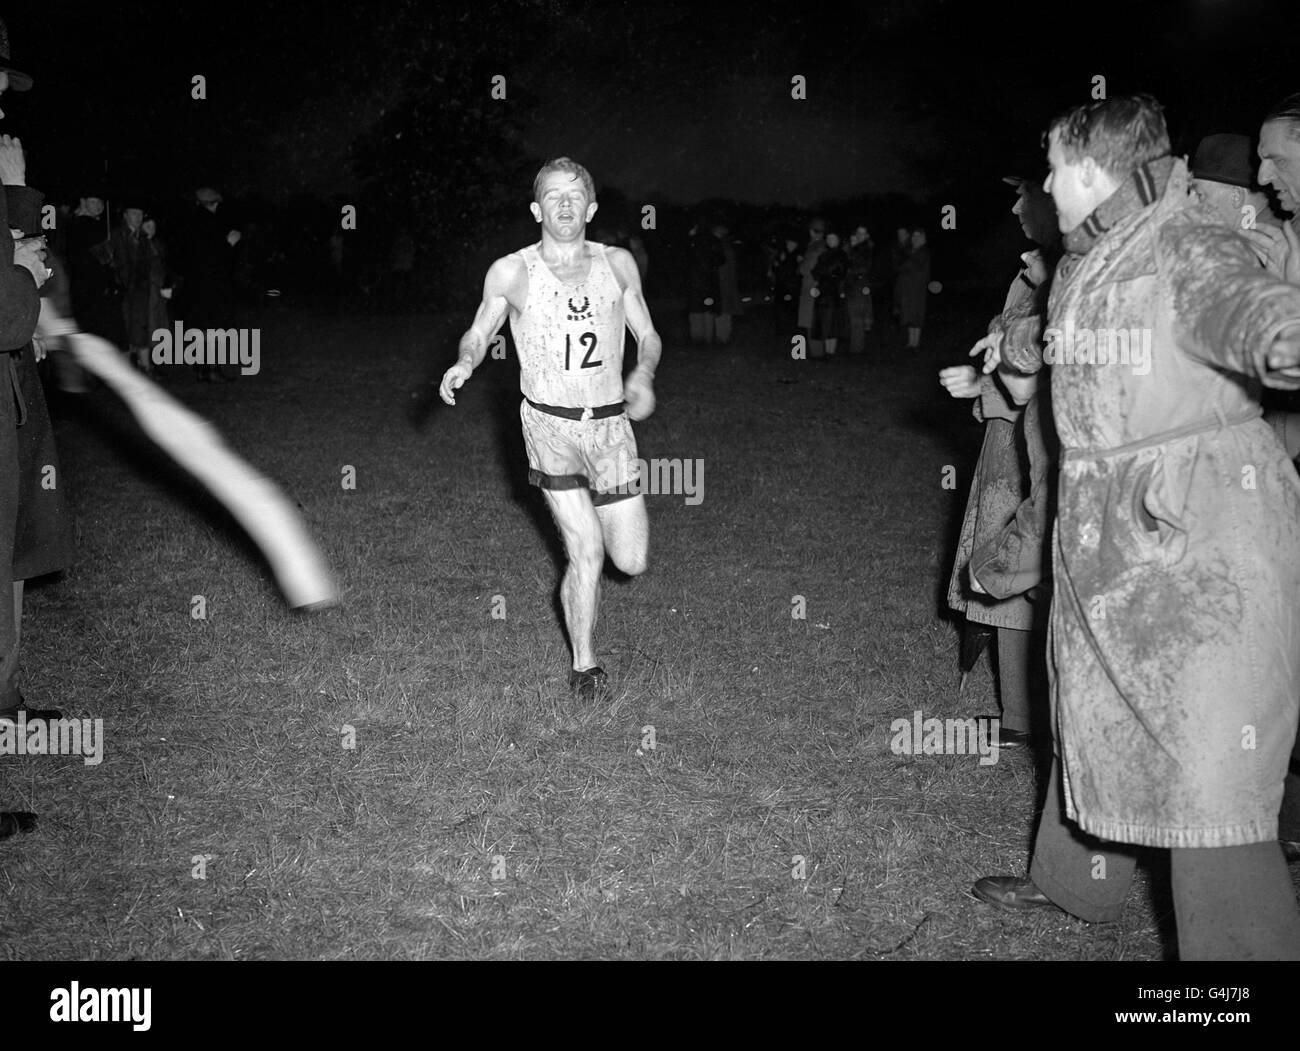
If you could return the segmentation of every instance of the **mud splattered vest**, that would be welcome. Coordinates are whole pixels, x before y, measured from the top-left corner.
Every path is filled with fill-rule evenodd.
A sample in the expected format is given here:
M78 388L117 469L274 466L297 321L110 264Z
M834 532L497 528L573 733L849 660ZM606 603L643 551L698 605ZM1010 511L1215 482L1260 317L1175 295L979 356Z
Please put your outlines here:
M525 309L510 322L521 365L521 389L525 397L542 404L580 408L601 406L623 401L622 365L625 318L622 292L601 243L587 242L592 251L589 273L581 285L568 285L556 278L542 258L536 244L519 252L527 267L528 287Z

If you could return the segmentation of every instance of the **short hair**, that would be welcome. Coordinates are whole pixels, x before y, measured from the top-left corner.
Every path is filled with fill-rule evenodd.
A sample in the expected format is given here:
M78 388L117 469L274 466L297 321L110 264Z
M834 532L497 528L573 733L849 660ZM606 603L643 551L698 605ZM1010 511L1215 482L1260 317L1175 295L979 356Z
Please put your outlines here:
M1300 137L1300 91L1287 96L1280 100L1265 114L1262 123L1266 124L1273 121L1286 121L1296 126L1287 130L1294 136Z
M548 174L552 172L564 172L580 180L589 200L593 202L596 198L593 179L586 168L565 155L548 161L539 171L534 181L533 189L535 201L539 200L543 182Z
M1140 166L1170 153L1171 144L1161 104L1149 94L1134 94L1075 106L1054 118L1044 138L1044 146L1051 135L1056 134L1066 160L1074 165L1087 155L1112 177L1121 179Z

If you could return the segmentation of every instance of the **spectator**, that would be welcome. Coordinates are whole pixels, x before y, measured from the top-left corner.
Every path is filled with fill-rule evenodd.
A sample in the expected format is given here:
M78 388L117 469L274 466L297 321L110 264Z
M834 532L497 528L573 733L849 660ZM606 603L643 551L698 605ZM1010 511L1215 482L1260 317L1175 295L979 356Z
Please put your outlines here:
M195 202L186 236L183 276L184 282L183 325L201 330L230 327L235 309L233 276L234 250L243 235L225 219L221 195L209 186L195 191ZM233 381L238 371L222 372L220 366L203 364L194 366L200 382L208 382L217 377Z
M22 710L28 723L62 719L59 709L29 709L17 682L25 580L64 568L71 559L70 519L65 506L65 485L42 486L52 467L59 478L57 449L35 363L34 333L39 311L39 287L49 278L39 238L32 236L16 247L13 238L0 237L0 411L0 701L0 719L17 720ZM5 190L0 196L0 233L39 235L42 195L25 185L25 159L21 145L7 135L0 136L0 178ZM7 90L24 91L32 87L32 78L9 65L7 28L0 21L0 96ZM36 815L24 812L0 814L0 839L35 827Z
M848 256L841 244L839 233L831 228L824 231L824 248L819 254L812 272L814 283L813 295L815 300L812 329L810 335L810 357L821 357L823 349L827 359L835 355L838 341L848 334L847 306L845 301L844 284L848 268Z
M123 209L121 223L109 240L109 252L114 275L120 290L123 325L126 336L126 352L132 363L143 372L153 371L150 359L151 331L149 324L150 265L147 242L141 232L145 212L136 200L129 198L127 206Z
M815 308L815 297L812 292L816 285L813 273L818 257L825 247L824 234L826 227L825 220L820 217L814 217L810 222L808 229L809 242L804 251L799 266L801 285L797 324L802 334L810 338L809 354L820 358L823 348L819 345L813 346L811 337Z
M855 356L865 354L867 334L872 330L874 319L874 308L872 298L872 280L874 247L866 225L857 225L850 236L847 270L844 283L849 335L849 354Z
M797 326L801 280L799 272L801 257L798 251L798 243L793 237L786 237L777 250L770 269L770 279L772 287L774 324L778 332L788 339L791 333Z
M159 329L171 329L170 308L173 291L173 281L166 245L158 233L157 219L146 213L140 229L144 239L144 253L148 262L148 274L147 329L151 342L153 333Z
M719 344L727 344L731 340L733 318L744 312L740 294L736 250L730 239L728 227L724 224L716 224L712 229L712 236L719 242L720 250L717 278L718 295L716 301L714 321L716 340Z
M110 266L108 244L111 232L108 227L105 199L96 187L81 198L67 225L66 238L66 261L69 269L71 306L83 330L100 336L117 345L122 345L120 298L117 284Z
M943 369L939 378L953 397L974 399L973 414L984 426L984 437L971 486L948 592L949 607L965 616L965 631L996 630L996 666L1002 713L999 725L999 747L1023 747L1036 737L1048 739L1045 711L1034 735L1034 686L1045 686L1044 643L1046 600L1031 601L1027 593L1044 579L1042 552L1047 526L1032 513L1020 514L1024 495L1029 486L1022 465L1040 463L1047 469L1048 455L1037 455L1043 447L1037 405L1032 416L1021 408L1021 400L992 376L967 365ZM993 318L975 350L1009 343L1007 357L1025 371L1041 369L1041 351L1030 367L1011 347L1038 347L1051 273L1059 252L1060 239L1054 205L1039 183L1014 177L1006 180L1019 190L1013 211L1026 235L1041 247L1022 256L1024 265L1011 284L1001 313ZM1006 584L973 579L975 566L1000 569ZM1026 510L1047 510L1045 501Z
M1117 920L1133 878L1133 845L1168 849L1181 959L1300 959L1300 912L1277 838L1277 819L1300 706L1300 562L1300 485L1258 407L1260 386L1300 387L1300 290L1261 269L1251 245L1190 193L1186 163L1172 156L1160 103L1146 95L1080 105L1054 120L1049 135L1049 179L1067 254L1058 266L1049 302L1053 417L1060 444L1051 623L1054 706L1060 750L1035 843L1030 878L990 877L976 883L975 895L1009 910L1056 905L1092 923ZM1148 335L1124 358L1114 333ZM1088 334L1083 354L1073 334Z
M910 232L910 251L903 259L899 266L895 282L895 307L900 325L906 329L907 335L906 346L911 349L918 348L925 315L927 291L930 278L930 258L925 231L919 227Z
M688 270L688 316L691 342L695 344L712 344L715 339L715 317L720 294L719 272L724 260L722 245L712 233L703 234L698 225L691 230L690 259Z

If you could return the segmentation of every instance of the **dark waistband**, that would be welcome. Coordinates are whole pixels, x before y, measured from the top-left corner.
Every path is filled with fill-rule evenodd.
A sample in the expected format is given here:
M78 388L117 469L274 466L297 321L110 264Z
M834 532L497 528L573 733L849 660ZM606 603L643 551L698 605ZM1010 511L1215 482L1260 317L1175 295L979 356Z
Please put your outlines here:
M526 398L529 405L541 412L563 418L580 421L590 419L601 419L618 415L626 411L623 401L603 406L589 408L557 406L542 404Z

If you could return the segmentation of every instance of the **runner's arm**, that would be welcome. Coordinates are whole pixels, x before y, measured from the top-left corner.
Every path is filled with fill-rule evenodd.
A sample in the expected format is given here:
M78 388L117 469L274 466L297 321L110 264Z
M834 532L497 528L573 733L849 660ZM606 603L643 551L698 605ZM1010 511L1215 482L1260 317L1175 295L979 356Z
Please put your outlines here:
M637 341L638 348L637 363L634 371L640 371L653 379L662 351L662 342L655 328L642 292L640 276L635 260L629 252L623 249L610 249L610 262L624 289L623 295L626 323Z
M509 304L508 293L517 276L518 262L509 256L496 261L489 270L485 279L482 299L472 323L460 340L458 363L464 363L471 371L483 361L491 341L500 330L505 320Z
M440 397L447 405L455 405L455 393L470 377L474 369L483 361L490 343L500 329L507 315L512 287L519 278L521 262L517 257L508 256L496 261L489 270L485 281L482 299L472 324L460 340L458 360L444 373L439 390Z

